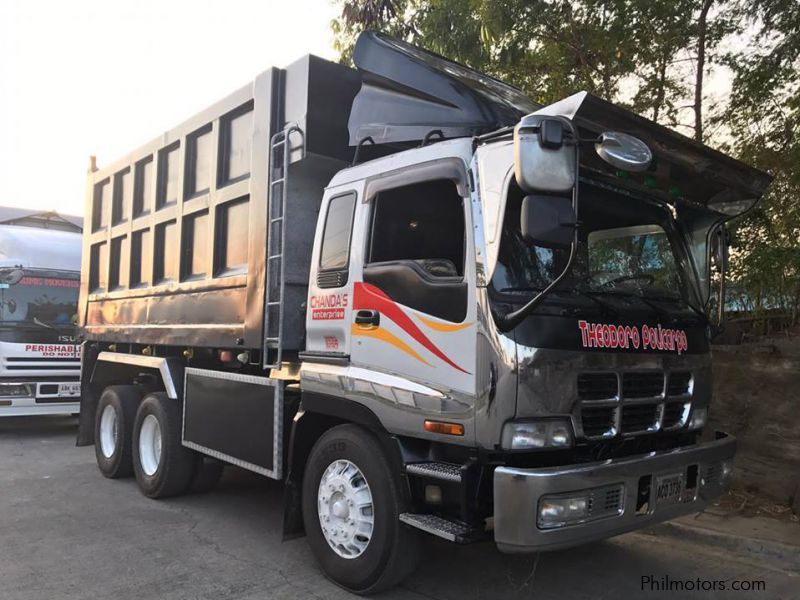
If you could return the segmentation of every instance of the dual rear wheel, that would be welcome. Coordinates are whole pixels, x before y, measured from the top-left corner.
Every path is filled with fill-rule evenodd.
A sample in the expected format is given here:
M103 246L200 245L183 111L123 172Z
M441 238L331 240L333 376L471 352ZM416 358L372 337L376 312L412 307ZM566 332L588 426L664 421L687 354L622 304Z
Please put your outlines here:
M418 535L399 521L399 515L408 509L397 466L392 463L377 437L363 427L347 424L328 429L313 446L305 466L301 494L303 519L310 546L326 575L340 586L359 594L372 594L397 584L414 569L418 558ZM116 478L134 474L141 491L149 498L162 498L191 490L209 489L220 478L221 465L183 446L181 442L181 411L179 403L159 391L143 396L136 386L111 386L104 391L97 408L95 427L95 447L98 466L105 477Z
M105 389L98 403L95 422L95 449L98 467L103 475L110 478L120 478L134 475L143 494L152 498L161 498L180 494L190 490L203 491L214 486L222 473L222 464L207 458L181 445L181 411L179 403L160 392L149 393L143 397L139 387L131 385L116 385Z

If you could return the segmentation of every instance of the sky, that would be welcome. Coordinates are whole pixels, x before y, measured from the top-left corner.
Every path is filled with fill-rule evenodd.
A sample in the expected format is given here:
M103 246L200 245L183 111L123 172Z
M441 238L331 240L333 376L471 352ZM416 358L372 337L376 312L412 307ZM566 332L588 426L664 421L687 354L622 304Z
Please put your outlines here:
M338 11L332 0L0 0L0 205L33 208L82 215L84 210L86 173L90 155L95 155L101 167L152 139L245 84L271 66L283 66L308 53L336 60L330 23Z

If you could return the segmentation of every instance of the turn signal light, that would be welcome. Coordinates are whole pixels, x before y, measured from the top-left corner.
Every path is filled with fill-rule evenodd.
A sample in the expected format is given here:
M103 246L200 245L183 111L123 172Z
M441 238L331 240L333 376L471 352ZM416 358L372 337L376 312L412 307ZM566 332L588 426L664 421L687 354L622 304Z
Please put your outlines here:
M424 423L424 430L428 432L448 435L463 436L464 434L464 428L461 424L445 422L426 420Z

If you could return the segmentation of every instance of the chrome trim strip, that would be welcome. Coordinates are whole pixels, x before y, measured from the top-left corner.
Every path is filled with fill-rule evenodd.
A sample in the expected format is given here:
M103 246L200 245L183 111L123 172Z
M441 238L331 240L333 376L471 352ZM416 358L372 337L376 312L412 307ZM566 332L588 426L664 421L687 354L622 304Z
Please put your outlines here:
M143 356L105 351L99 353L97 361L109 362L119 364L125 364L158 369L161 375L168 397L174 399L178 398L177 389L175 385L171 368L169 363L169 359L163 357Z

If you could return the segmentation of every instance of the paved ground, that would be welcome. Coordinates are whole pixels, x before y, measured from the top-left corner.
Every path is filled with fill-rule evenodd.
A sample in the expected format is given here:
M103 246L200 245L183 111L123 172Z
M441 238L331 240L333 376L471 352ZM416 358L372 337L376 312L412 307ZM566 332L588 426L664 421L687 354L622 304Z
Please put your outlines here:
M76 419L49 418L0 420L0 599L190 599L336 599L352 597L323 578L303 539L282 543L280 539L282 487L278 484L233 471L227 474L218 491L159 502L141 497L133 480L111 481L101 477L95 466L93 448L74 448ZM489 544L457 548L431 538L425 542L420 570L403 586L383 595L389 599L543 599L650 598L800 598L800 578L774 569L770 564L719 554L709 548L644 534L632 534L570 551L532 556L502 556ZM641 578L650 575L657 581L666 576L673 580L720 580L729 586L733 580L764 580L767 589L762 592L642 592Z

